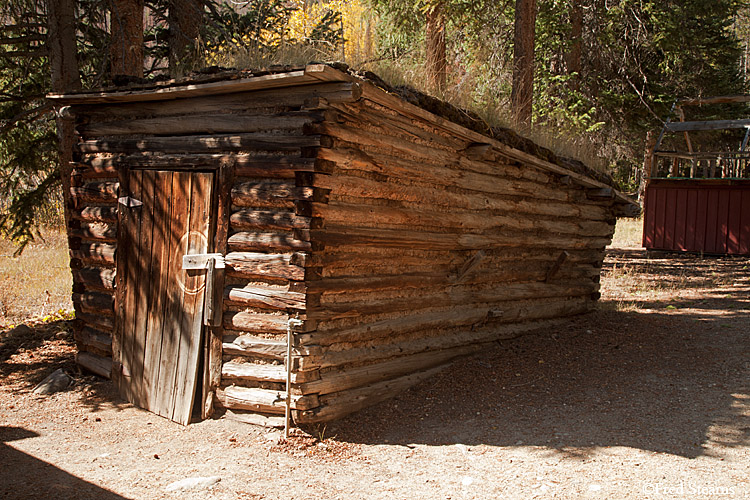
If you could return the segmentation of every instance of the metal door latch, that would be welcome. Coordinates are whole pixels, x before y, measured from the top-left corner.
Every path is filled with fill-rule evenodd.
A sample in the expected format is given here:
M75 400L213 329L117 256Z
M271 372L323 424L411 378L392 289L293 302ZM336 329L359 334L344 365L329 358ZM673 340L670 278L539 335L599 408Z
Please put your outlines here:
M225 260L223 255L219 253L211 253L209 254L202 254L184 255L183 260L182 269L189 270L194 270L207 269L209 266L209 261L214 261L214 269L221 269L225 268Z

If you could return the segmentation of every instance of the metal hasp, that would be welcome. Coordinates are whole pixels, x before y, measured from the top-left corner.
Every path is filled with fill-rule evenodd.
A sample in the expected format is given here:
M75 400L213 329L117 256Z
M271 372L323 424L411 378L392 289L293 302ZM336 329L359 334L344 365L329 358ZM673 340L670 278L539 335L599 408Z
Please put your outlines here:
M203 324L207 326L218 326L221 321L220 313L221 309L215 306L221 303L221 297L216 298L216 269L225 269L225 261L224 256L218 253L213 253L209 254L201 254L183 255L182 270L206 270L205 291L205 300Z

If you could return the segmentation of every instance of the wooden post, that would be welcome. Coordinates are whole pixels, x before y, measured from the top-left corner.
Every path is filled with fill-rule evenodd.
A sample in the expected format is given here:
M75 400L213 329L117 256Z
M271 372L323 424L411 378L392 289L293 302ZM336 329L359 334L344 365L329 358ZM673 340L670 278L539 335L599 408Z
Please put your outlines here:
M646 144L644 154L644 159L638 191L638 199L642 200L644 195L647 183L650 178L656 177L658 173L654 160L654 156L653 152L656 144L656 137L653 131L648 131L646 137Z
M516 7L514 29L514 54L511 97L514 118L518 125L529 127L531 124L533 96L534 57L534 46L536 11L536 0L516 0Z

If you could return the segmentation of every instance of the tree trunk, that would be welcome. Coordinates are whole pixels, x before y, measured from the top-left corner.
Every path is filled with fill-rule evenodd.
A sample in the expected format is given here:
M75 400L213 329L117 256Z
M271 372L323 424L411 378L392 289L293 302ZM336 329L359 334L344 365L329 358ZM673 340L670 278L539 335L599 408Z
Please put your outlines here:
M580 74L582 67L582 45L583 23L583 17L582 0L570 0L570 19L571 27L570 44L568 52L566 56L567 75L574 75L571 80L571 85L573 89L578 90L580 83Z
M79 89L81 85L77 58L76 37L75 0L48 0L47 8L48 37L47 42L52 91L56 93L63 93ZM75 140L74 125L71 119L65 118L58 114L56 119L59 153L59 165L64 203L64 213L66 228L70 221L70 209L66 199L71 187L71 168L73 145Z
M143 11L144 5L143 0L112 0L110 21L111 27L111 47L110 51L111 61L111 73L112 77L123 75L124 76L143 77Z
M445 28L445 18L442 5L439 1L427 12L426 35L426 64L427 82L429 87L433 92L440 93L444 90L446 82L446 51Z
M200 28L203 22L203 16L204 4L203 0L170 0L167 20L169 27L168 35L169 45L169 64L170 72L174 76L183 68L189 69L194 59L195 45L200 34Z
M514 61L511 98L514 117L518 125L528 126L531 124L533 93L535 21L536 17L536 0L516 0L516 6L514 30Z

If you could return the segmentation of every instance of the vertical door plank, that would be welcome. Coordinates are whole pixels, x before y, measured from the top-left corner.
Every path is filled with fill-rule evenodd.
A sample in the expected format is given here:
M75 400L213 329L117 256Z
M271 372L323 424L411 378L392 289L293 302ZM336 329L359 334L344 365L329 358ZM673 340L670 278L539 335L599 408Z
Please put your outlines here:
M137 379L134 374L135 349L133 331L133 318L136 317L135 300L139 283L141 266L140 261L144 257L140 243L140 236L143 207L127 207L120 204L120 210L126 215L126 235L122 245L126 247L124 269L117 269L124 272L125 276L124 313L121 323L122 334L121 352L122 376L121 393L128 401L134 401L134 385ZM139 200L142 189L142 171L131 171L128 176L128 188L124 195Z
M129 341L127 331L123 326L126 322L127 316L125 306L128 273L127 263L128 255L131 251L130 234L131 229L130 212L126 207L117 204L118 220L117 236L118 248L116 255L115 298L115 312L116 316L115 327L112 338L112 351L113 367L111 375L114 384L122 395L127 398L127 382L122 375L122 344ZM119 188L118 196L128 196L129 172L125 166L118 172Z
M167 256L162 265L162 280L165 285L162 292L164 301L163 306L161 345L161 359L157 384L158 390L156 405L159 414L171 419L174 402L172 389L174 385L181 331L181 320L183 313L183 294L178 285L178 279L182 272L182 255L184 251L181 247L181 241L186 232L188 222L190 185L191 177L190 172L173 172L172 177L172 185L171 214L166 245L168 251Z
M131 320L134 351L134 359L132 371L133 397L132 402L140 407L147 408L148 395L146 385L144 381L144 365L146 361L147 343L147 321L149 313L151 280L149 279L153 274L152 267L154 263L152 246L154 230L154 216L156 172L147 170L141 172L141 187L140 199L143 203L141 214L140 237L140 259L136 271L140 277L136 288L131 289L135 297L135 308L133 312L134 316Z
M183 424L189 423L194 401L200 355L202 351L203 313L206 284L206 271L182 271L183 282L180 290L183 296L183 308L181 318L181 334L179 340L179 355L177 359L176 376L172 390L174 397L173 420ZM212 174L196 172L192 174L192 188L189 199L189 223L185 239L187 254L209 253L209 233L212 193Z
M154 204L153 208L154 218L154 227L152 243L152 264L150 270L149 278L151 285L149 289L149 307L146 326L146 352L144 366L144 377L145 391L148 395L148 409L158 414L162 415L157 407L159 375L161 366L161 355L163 320L166 301L164 297L167 286L165 279L166 269L168 262L169 242L172 196L172 172L159 172L155 179Z

